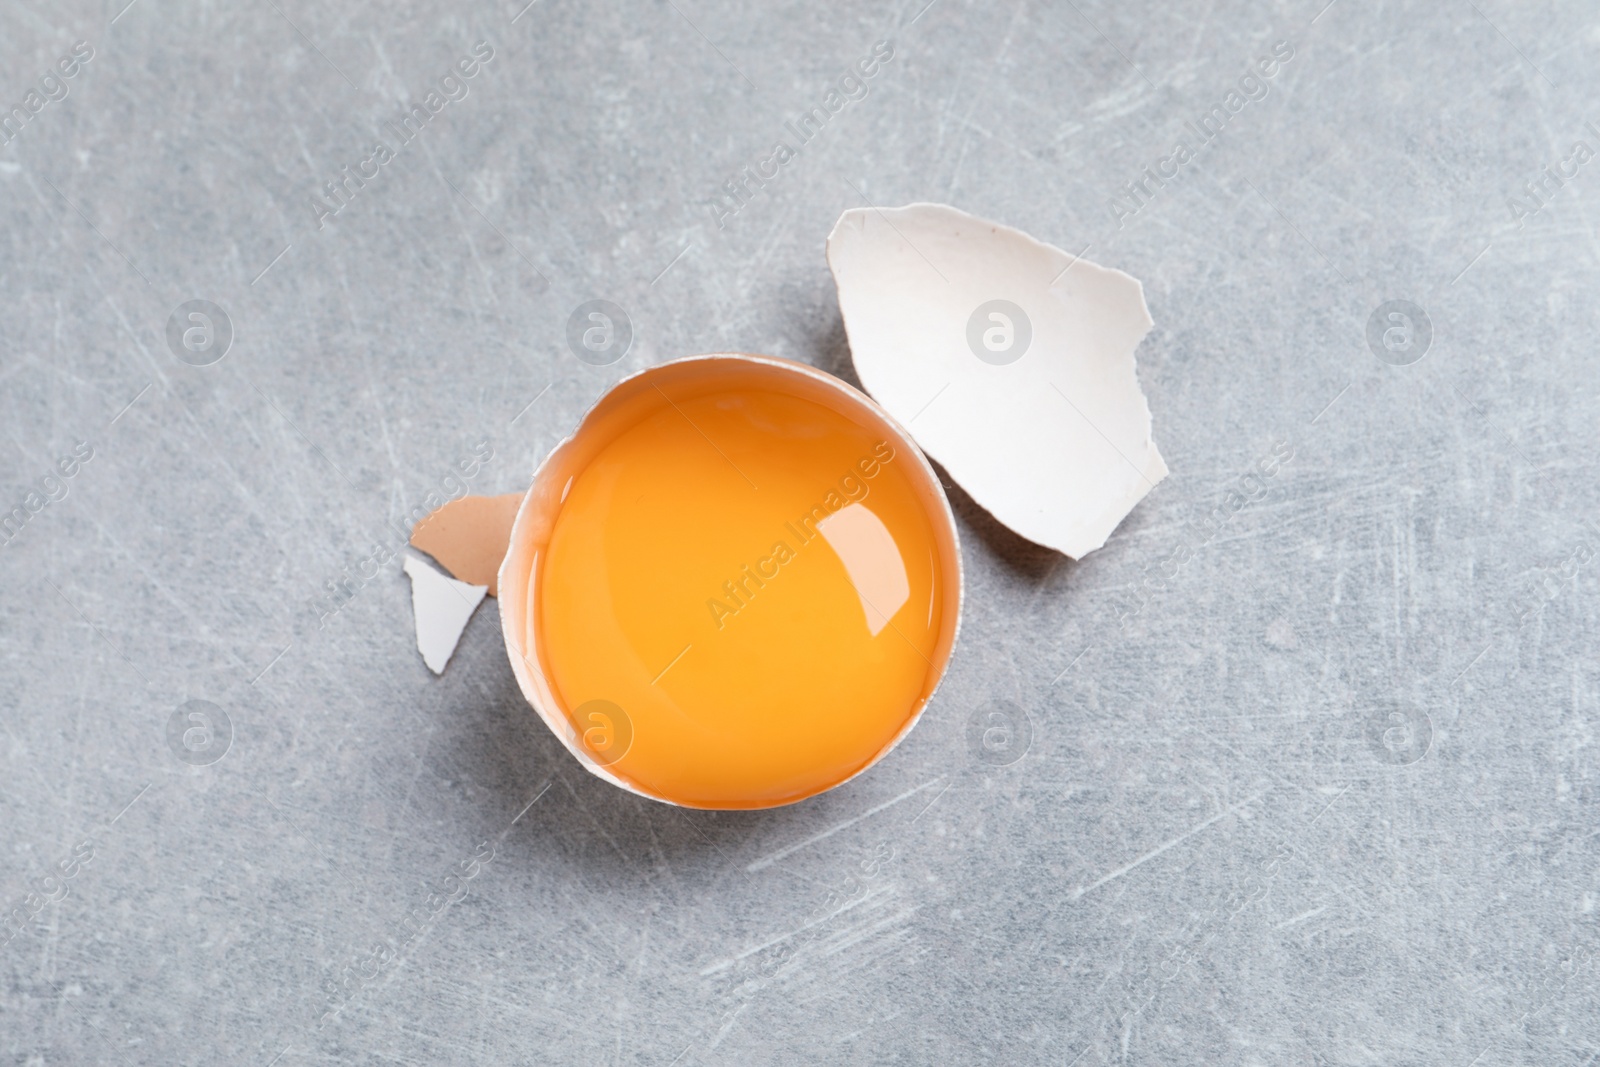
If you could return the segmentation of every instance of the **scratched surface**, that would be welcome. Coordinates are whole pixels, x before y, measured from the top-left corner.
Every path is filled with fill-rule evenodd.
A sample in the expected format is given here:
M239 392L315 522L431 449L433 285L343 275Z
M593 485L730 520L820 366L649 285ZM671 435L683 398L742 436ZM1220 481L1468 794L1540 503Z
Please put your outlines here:
M358 4L0 1L1 504L8 523L0 556L0 1061L9 1064L1236 1064L1245 1065L1600 1063L1600 749L1600 478L1596 478L1600 21L1583 1L1012 3L727 4L716 0ZM681 354L734 349L778 354L851 375L822 238L844 208L947 200L1141 278L1155 321L1138 368L1171 473L1099 552L1075 563L1019 541L953 488L969 585L962 638L944 687L907 743L847 788L766 814L690 814L626 795L580 770L519 697L488 601L441 679L417 655L395 532L433 493L515 491L583 409L621 375ZM567 320L591 299L613 301L632 330L627 352L577 359Z

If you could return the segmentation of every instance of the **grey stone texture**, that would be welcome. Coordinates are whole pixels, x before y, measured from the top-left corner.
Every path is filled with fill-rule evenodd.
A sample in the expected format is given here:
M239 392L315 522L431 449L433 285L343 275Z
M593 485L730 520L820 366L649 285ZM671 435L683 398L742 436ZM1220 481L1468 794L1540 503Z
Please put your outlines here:
M356 3L0 0L0 453L0 510L14 511L0 554L0 1064L891 1064L1556 1065L1600 1062L1600 748L1600 494L1596 352L1600 334L1600 15L1581 0L1041 2L736 3L723 0ZM581 771L519 696L488 601L437 680L417 655L397 548L412 511L471 471L472 492L512 492L611 382L669 357L726 349L786 355L852 377L822 239L846 207L947 201L1141 278L1155 323L1138 369L1171 472L1101 550L1076 563L1020 541L952 488L969 584L962 638L943 688L908 741L856 782L795 807L753 814L685 812L630 796ZM620 360L577 359L566 340L569 315L591 299L623 308L633 336ZM1027 749L996 754L973 722L999 708ZM1367 323L1390 300L1422 310L1430 337L1413 315ZM789 128L814 107L828 120L804 142Z

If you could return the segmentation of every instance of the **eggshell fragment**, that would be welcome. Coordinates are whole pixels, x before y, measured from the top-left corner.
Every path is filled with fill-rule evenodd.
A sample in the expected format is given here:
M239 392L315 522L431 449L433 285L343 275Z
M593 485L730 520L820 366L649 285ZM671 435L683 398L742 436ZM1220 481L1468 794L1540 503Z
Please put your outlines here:
M430 555L457 579L470 584L486 586L488 596L497 596L497 572L504 557L511 530L523 492L494 496L467 496L448 502L425 517L413 530L409 543Z
M415 555L406 554L403 570L411 579L418 648L430 670L437 675L442 673L473 613L486 595L487 587L455 580L440 572Z
M918 203L899 208L850 209L840 217L827 241L827 253L856 370L865 387L980 505L1021 536L1077 559L1097 547L1168 470L1151 437L1151 413L1137 382L1134 350L1153 325L1139 281L1120 271L1099 266L1015 230L945 205Z

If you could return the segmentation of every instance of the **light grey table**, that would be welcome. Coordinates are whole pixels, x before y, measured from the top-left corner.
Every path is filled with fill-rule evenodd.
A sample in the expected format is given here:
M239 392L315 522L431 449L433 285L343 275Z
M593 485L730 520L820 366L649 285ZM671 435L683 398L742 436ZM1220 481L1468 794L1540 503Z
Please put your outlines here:
M0 938L0 1061L9 1064L796 1064L831 1063L1586 1064L1600 1061L1600 857L1597 398L1600 19L1581 1L960 4L487 3L124 2L0 4L0 293L1 509L15 508L0 557ZM628 796L580 770L519 697L489 602L439 680L417 655L395 532L487 440L472 491L510 492L610 382L673 356L721 349L776 353L852 376L822 239L845 207L949 201L1141 278L1156 322L1138 367L1171 472L1102 549L1077 564L1019 541L953 488L969 584L962 639L944 687L908 743L847 788L766 814L690 814ZM773 179L719 202L881 40L893 48ZM634 334L624 359L591 366L568 350L567 317L597 297L622 307Z

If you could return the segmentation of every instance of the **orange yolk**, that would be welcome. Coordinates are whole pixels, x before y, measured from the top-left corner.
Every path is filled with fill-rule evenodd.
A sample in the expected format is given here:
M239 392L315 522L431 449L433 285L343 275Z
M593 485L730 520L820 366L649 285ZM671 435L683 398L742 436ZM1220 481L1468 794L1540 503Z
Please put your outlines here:
M659 391L661 405L611 441L570 483L548 545L533 573L543 666L582 746L613 773L647 794L689 806L758 808L797 800L833 786L872 762L912 721L931 685L943 592L932 522L912 487L910 464L917 461L837 410L783 393L747 390L671 398Z

